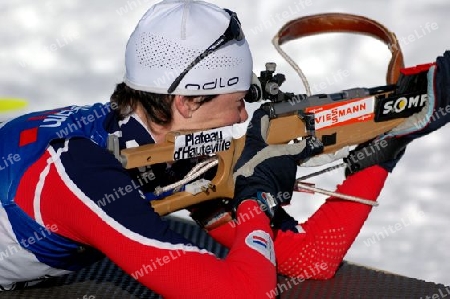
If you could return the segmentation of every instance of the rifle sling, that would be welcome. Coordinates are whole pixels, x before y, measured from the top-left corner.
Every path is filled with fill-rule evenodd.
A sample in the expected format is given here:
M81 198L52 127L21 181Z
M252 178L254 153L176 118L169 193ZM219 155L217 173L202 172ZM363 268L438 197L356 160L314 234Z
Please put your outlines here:
M357 15L342 13L325 13L302 17L291 21L285 24L277 33L278 40L278 44L281 45L288 41L308 36L325 33L341 32L354 33L366 35L373 37L382 41L387 45L392 55L387 69L386 80L387 84L395 84L400 74L400 70L405 66L401 49L397 39L394 33L390 31L383 25L369 18Z

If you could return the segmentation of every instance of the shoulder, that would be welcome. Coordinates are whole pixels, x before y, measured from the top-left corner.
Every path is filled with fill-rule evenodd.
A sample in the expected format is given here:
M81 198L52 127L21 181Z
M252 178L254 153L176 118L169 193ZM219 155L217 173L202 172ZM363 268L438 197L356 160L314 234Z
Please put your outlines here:
M89 167L106 166L106 165L123 169L123 168L117 159L106 149L100 146L91 140L86 138L78 137L74 138L55 140L49 146L65 165L72 165L78 168Z
M111 193L113 184L118 186L130 184L131 178L128 172L123 167L119 161L108 150L85 138L72 138L70 139L60 140L52 142L49 150L53 158L54 163L58 170L60 177L65 181L66 185L78 189L90 198L94 200L100 198L106 192Z

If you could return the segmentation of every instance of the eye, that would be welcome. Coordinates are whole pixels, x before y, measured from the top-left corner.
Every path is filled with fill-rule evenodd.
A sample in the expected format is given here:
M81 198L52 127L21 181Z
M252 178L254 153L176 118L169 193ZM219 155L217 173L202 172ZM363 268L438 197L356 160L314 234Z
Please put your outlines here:
M201 103L205 103L210 101L214 99L214 98L218 96L219 95L207 95L206 97L205 95L201 101Z

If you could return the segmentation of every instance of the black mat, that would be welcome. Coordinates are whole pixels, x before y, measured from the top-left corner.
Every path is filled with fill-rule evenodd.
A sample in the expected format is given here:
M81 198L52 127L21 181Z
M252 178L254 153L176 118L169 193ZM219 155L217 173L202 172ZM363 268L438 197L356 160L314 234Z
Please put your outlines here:
M322 281L302 281L280 276L277 290L280 298L340 298L344 299L361 298L440 298L450 297L450 288L443 285L386 273L344 262L333 279ZM25 290L19 290L8 292L0 292L0 298L16 299L21 298L39 299L48 298L89 299L132 298L162 298L137 282L107 259L104 259L90 267L76 273L49 280L34 288ZM196 226L179 219L170 219L172 228L198 244L202 244L217 255L222 257L226 255L227 250L216 243L205 233ZM271 298L268 294L267 298Z

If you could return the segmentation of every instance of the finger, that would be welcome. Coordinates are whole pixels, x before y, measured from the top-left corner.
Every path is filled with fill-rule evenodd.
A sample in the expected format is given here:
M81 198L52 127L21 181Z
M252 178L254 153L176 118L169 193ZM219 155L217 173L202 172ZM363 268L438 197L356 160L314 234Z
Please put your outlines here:
M307 159L323 152L324 147L322 143L318 138L312 136L299 141L301 142L289 144L284 146L286 148L287 154L291 155L295 159L297 163Z

